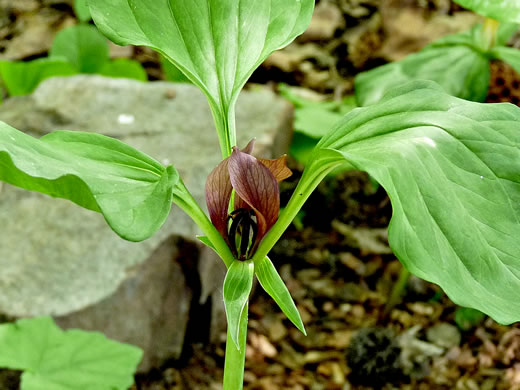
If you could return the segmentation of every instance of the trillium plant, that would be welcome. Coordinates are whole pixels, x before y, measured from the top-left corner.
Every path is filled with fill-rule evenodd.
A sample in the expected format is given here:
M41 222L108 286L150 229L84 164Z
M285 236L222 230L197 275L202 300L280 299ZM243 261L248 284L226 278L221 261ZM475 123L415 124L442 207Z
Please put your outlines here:
M394 213L389 229L389 242L397 257L410 272L441 286L456 303L484 312L503 324L520 320L520 109L510 104L485 104L467 101L449 95L433 82L415 81L391 89L376 104L351 111L319 141L287 206L280 213L279 182L290 175L283 157L277 160L265 160L252 156L254 141L240 150L236 144L234 106L240 91L252 73L272 51L284 47L305 30L313 12L314 0L88 0L89 12L100 31L117 44L145 45L159 51L205 93L215 120L222 161L210 174L206 183L206 202L209 216L193 197L173 166L167 166L111 137L75 131L56 131L37 140L5 124L0 125L0 180L23 188L71 200L81 206L103 214L110 227L125 240L140 241L151 237L164 223L174 203L193 219L203 234L198 238L217 253L228 268L223 290L228 326L224 380L225 390L242 389L247 327L248 299L255 275L264 289L303 333L305 329L289 292L267 255L315 188L329 172L339 166L366 171L388 191ZM492 18L520 22L520 8L515 0L499 2L467 0L462 4Z

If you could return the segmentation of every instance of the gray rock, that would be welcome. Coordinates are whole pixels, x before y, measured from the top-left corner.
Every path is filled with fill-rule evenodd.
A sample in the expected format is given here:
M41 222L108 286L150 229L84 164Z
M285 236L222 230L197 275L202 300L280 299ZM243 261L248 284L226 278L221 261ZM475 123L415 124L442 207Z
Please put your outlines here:
M25 191L4 184L0 194L0 220L5 221L0 239L0 312L16 318L52 314L62 326L98 330L116 339L138 345L146 351L141 370L145 370L167 358L180 356L187 329L201 316L211 317L212 330L220 328L217 318L222 317L221 289L225 268L213 252L195 243L195 235L200 233L196 225L176 206L163 227L155 236L141 243L132 243L122 240L107 227L101 215L82 209L67 201ZM83 75L73 77L48 79L31 96L8 99L0 108L0 120L38 137L56 129L91 131L116 137L150 155L164 164L173 164L198 202L204 205L204 184L208 174L220 160L220 149L207 102L200 91L191 85L163 83L148 83ZM253 137L257 137L256 154L271 158L286 152L289 146L292 110L288 104L268 90L242 93L237 103L237 126L240 145L244 145ZM207 319L200 327L197 331L209 332Z

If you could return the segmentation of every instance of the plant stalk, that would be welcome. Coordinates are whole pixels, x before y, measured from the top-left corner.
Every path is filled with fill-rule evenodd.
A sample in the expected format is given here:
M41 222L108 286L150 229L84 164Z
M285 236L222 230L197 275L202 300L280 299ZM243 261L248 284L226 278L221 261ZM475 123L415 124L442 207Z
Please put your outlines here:
M243 379L244 373L247 333L248 311L248 305L247 303L240 318L239 331L239 340L240 350L237 349L235 344L232 339L228 326L225 359L223 390L243 390Z
M405 267L401 265L401 268L398 279L393 286L391 292L390 296L385 306L383 314L385 316L390 312L401 299L404 291L408 283L411 274Z
M496 44L498 30L500 22L494 19L490 18L486 18L483 25L482 34L483 48L487 51L491 50Z

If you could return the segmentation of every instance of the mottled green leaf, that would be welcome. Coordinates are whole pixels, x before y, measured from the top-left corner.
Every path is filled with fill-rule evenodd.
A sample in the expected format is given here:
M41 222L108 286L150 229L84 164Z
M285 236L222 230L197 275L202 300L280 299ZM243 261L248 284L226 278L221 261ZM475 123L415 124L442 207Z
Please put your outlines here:
M414 82L392 91L378 104L351 112L317 146L316 161L322 153L330 159L335 152L339 161L345 160L360 170L365 170L387 190L393 206L393 216L389 230L389 242L396 255L412 273L441 286L450 297L460 305L477 309L488 314L501 323L509 323L520 320L520 302L517 298L520 287L520 109L510 104L481 104L466 101L447 95L436 84L427 82Z
M265 257L263 260L259 261L255 264L255 272L258 280L264 289L273 299L278 305L283 312L289 319L302 333L306 335L306 332L298 310L285 284L279 275L269 258Z
M50 57L57 57L66 58L80 73L97 73L109 59L109 51L106 39L103 36L94 26L81 24L69 27L59 32L53 42L50 52Z
M240 320L248 301L252 286L254 273L254 264L251 260L245 261L235 260L228 269L224 283L223 293L229 332L236 347L240 350L239 342Z
M141 241L148 238L160 228L170 212L172 199L172 190L178 179L178 175L173 167L166 168L146 155L115 139L92 133L65 131L58 131L36 139L0 122L0 180L32 191L36 191L56 197L68 199L85 208L103 213L107 222L113 230L123 238L133 241Z
M17 61L0 61L0 75L7 91L10 96L20 96L30 94L37 87L39 83L48 78L55 76L69 76L79 73L74 67L64 59L60 58L44 58L27 62Z
M25 371L21 379L21 390L127 390L133 383L133 375L142 356L142 352L139 348L110 340L100 333L73 330L63 331L55 325L50 316L31 319L24 319L14 323L0 325L0 367Z

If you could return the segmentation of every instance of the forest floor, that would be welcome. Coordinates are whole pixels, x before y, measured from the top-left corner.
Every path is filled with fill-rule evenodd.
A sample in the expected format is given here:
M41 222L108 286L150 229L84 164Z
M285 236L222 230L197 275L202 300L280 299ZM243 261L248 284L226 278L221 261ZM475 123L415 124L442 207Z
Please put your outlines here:
M387 228L393 211L384 190L371 182L367 175L359 172L342 172L326 179L311 197L295 222L272 251L271 258L287 285L300 311L308 336L303 336L284 316L261 288L257 288L251 301L245 379L245 389L286 389L395 389L520 390L520 325L502 326L486 316L460 309L435 285L411 276L391 305L389 299L404 270L387 244ZM322 0L317 2L317 11L310 29L295 43L271 57L252 77L253 82L271 85L275 90L280 82L299 86L327 98L338 99L352 92L354 75L359 72L401 58L443 35L464 30L476 21L476 17L445 0ZM70 0L0 0L0 57L11 59L30 59L45 55L56 31L75 22ZM222 380L225 334L217 346L193 345L182 362L170 362L162 368L136 378L135 390L220 389ZM489 101L520 101L520 82L515 72L497 62L493 67ZM145 48L118 48L113 46L112 55L136 58L145 66L151 80L163 78L157 56ZM291 160L294 175L282 185L282 203L287 201L302 171L302 165Z

